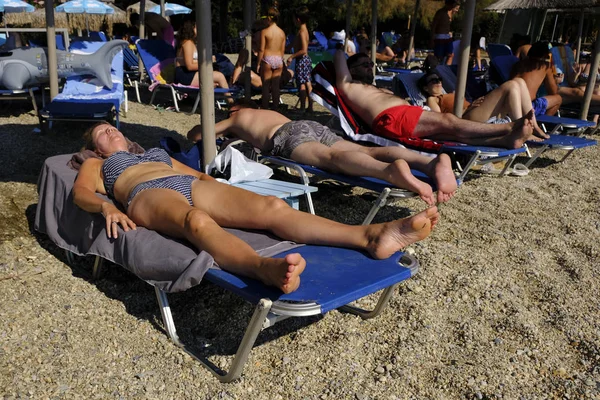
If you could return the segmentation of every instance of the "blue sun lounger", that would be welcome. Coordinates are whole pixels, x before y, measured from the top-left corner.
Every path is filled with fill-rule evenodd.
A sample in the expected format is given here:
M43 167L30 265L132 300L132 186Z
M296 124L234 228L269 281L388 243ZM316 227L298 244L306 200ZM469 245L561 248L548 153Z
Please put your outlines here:
M440 152L463 155L467 160L464 166L456 163L460 173L457 179L459 183L463 181L467 174L474 166L507 160L501 176L507 173L515 158L520 154L525 154L528 148L524 147L517 149L508 149L484 146L473 146L456 142L441 142L425 139L413 139L403 142L399 142L369 133L364 125L344 103L333 85L332 64L321 63L313 71L315 82L311 95L314 100L325 107L335 116L339 118L343 132L350 139L357 142L367 142L383 146L402 146L421 153L432 156ZM409 74L397 74L394 78L395 86L401 86L411 93L407 95L416 99L419 95L421 100L414 100L422 106L426 100L416 88L416 81L423 73L413 73ZM409 85L404 82L411 82Z
M397 253L386 260L375 260L360 251L324 246L298 245L292 242L282 242L270 236L254 232L235 230L228 230L247 242L262 256L285 257L287 253L298 252L307 260L307 267L302 275L300 289L290 294L284 294L253 279L237 276L216 267L211 256L203 250L199 252L186 242L173 239L142 227L126 233L120 230L118 239L108 240L102 215L85 212L73 203L71 192L77 172L66 166L72 155L61 155L48 158L45 162L38 181L39 200L35 218L35 230L46 235L60 248L66 251L68 262L73 262L75 255L95 255L93 275L97 277L104 259L122 266L153 286L157 297L165 329L171 340L212 372L221 382L229 382L240 377L245 363L260 331L286 318L317 315L338 309L358 315L364 319L374 318L383 311L398 284L414 275L420 266L415 258L405 253ZM256 307L228 372L221 370L194 348L183 343L179 339L166 293L184 291L198 284L203 278L239 295ZM364 310L349 303L379 291L383 291L373 310Z
M43 132L50 130L54 121L92 121L116 119L115 124L118 128L120 121L121 105L125 105L124 110L126 110L127 98L123 85L123 60L122 51L113 57L111 74L113 85L110 89L95 83L95 79L91 76L72 76L67 79L63 89L58 95L39 112L40 125ZM107 42L92 42L78 41L71 44L70 51L76 51L87 54L95 52Z
M170 81L170 77L165 76L160 79L158 75L166 70L166 66L174 68L176 54L174 48L162 40L144 40L140 39L135 43L146 72L152 83L149 87L152 94L149 104L152 105L158 92L162 89L166 89L170 91L176 112L180 111L179 104L179 100L188 95L195 95L195 102L189 114L194 114L199 104L201 96L199 87L178 84ZM225 98L227 94L236 97L241 95L241 90L234 88L225 89L223 88L214 88L216 106L221 109L221 103Z

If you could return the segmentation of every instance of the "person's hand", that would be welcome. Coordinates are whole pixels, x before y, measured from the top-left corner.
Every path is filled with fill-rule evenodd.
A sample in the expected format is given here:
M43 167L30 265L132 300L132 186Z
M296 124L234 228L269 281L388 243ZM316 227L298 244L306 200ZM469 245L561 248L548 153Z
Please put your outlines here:
M292 56L291 58L290 56L286 61L286 65L289 66L290 66L293 60Z
M117 238L118 234L118 225L122 225L121 226L125 232L136 229L136 225L127 215L120 211L117 207L110 203L106 202L102 204L102 214L105 218L106 222L106 229L108 238Z

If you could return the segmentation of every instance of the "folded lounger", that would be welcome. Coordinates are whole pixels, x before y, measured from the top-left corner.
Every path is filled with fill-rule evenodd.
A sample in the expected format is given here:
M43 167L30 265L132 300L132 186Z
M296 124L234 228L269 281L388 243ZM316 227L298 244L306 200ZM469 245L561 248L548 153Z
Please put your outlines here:
M365 319L375 317L383 310L397 285L415 274L420 266L415 258L403 253L397 253L387 260L374 260L360 251L324 246L300 246L291 242L282 242L270 236L248 231L228 230L248 242L260 255L283 257L290 252L300 252L308 262L298 291L286 295L255 280L231 274L216 267L211 256L203 251L198 253L188 242L176 240L143 228L125 233L121 229L118 240L109 240L106 235L104 217L83 211L73 203L71 190L77 173L66 165L72 155L61 155L48 158L43 166L38 183L39 198L35 220L35 229L48 235L57 246L65 250L70 262L73 255L96 255L95 276L103 259L119 264L155 287L165 329L172 341L214 373L224 383L238 378L260 331L288 317L317 315L339 308L358 315ZM166 293L183 291L198 284L203 277L257 305L228 372L224 372L195 350L179 341ZM383 289L375 309L368 311L349 305L351 302Z
M55 98L40 111L39 116L42 131L45 132L51 129L52 121L92 121L116 119L115 124L119 128L119 118L121 106L124 105L124 113L127 108L127 94L123 86L123 60L122 51L113 57L111 74L113 87L109 89L96 82L95 78L91 76L74 76L67 78L62 92L58 94ZM70 51L88 54L95 52L107 42L91 42L80 41L72 43Z
M596 141L582 138L574 139L570 136L555 134L561 132L580 135L585 130L595 126L595 123L588 121L542 115L536 118L538 122L544 130L552 135L550 139L539 141L528 141L525 148L536 148L535 154L529 159L525 165L527 167L531 165L544 152L550 150L563 150L568 152L560 161L564 161L575 149L596 145ZM418 103L426 99L420 92L417 87L416 82L422 74L413 74L409 77L400 75L397 79L402 82L407 89L407 93L413 101ZM445 89L456 87L456 77L448 67L438 67L436 69L443 77ZM501 62L510 56L498 56L492 63L497 61ZM472 98L478 98L474 96L469 96Z
M402 146L432 156L440 152L458 154L466 156L468 160L464 166L457 163L461 172L458 178L459 183L463 181L466 175L474 166L494 162L507 160L501 175L506 174L517 155L527 152L526 148L510 149L468 145L456 142L441 142L425 139L414 138L393 140L368 133L370 128L355 115L345 104L338 94L333 84L335 77L333 63L321 63L313 71L315 82L311 95L315 101L323 106L340 119L342 129L346 136L352 140L372 143L382 146ZM409 88L416 87L416 81L421 74L399 74L394 77L394 81L404 82L405 79L414 81L412 85L405 86ZM421 104L416 105L423 105L425 100L420 93L413 90L415 96L421 96Z
M173 83L176 53L174 48L162 40L140 40L135 43L146 72L152 83L148 88L152 93L149 105L152 105L157 93L162 89L166 89L170 90L176 111L180 112L178 99L179 100L188 95L196 95L195 102L190 114L194 114L200 101L200 91L198 87L184 85ZM228 93L235 97L241 94L240 90L235 88L226 89L222 88L214 88L215 98L223 100ZM216 100L217 107L221 110L221 102Z

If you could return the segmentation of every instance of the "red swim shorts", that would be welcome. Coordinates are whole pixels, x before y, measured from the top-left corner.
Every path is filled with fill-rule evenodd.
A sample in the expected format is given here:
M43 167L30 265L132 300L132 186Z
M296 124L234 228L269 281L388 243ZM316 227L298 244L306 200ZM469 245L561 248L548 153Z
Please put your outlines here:
M372 128L374 133L381 136L393 139L402 138L408 138L412 137L413 133L420 118L423 112L422 108L417 106L401 105L386 109L377 116L373 121Z

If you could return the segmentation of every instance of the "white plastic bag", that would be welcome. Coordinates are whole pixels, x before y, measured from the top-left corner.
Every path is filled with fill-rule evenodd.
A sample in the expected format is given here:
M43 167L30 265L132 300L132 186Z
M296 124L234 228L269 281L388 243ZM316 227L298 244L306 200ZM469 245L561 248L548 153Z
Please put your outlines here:
M246 157L238 150L232 146L228 146L223 152L219 153L211 163L207 166L207 173L214 176L213 169L227 177L227 181L231 184L247 181L254 181L267 179L271 177L273 173L272 168L251 160ZM230 165L230 176L227 170Z

